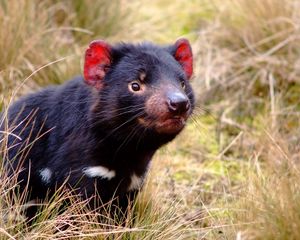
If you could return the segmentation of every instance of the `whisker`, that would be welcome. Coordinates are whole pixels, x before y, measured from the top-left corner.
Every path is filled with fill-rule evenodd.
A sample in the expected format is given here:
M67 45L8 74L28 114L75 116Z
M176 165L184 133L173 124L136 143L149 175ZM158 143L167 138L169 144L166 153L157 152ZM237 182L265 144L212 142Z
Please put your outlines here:
M144 110L144 107L139 107L141 108L134 108L127 111L119 112L118 114L114 115L114 117L118 117L123 115L137 111ZM102 111L98 113L98 114L102 116L103 113L109 113L112 111ZM96 115L97 117L97 114Z
M97 143L100 143L107 139L109 137L118 130L130 122L136 118L140 116L142 116L143 113L139 113L135 115L120 125L116 128L111 130L106 136L105 138L101 139L101 141Z
M126 145L126 143L130 142L131 139L133 139L134 135L138 133L139 127L139 125L137 128L133 128L131 132L130 132L126 138L118 148L115 153L115 157L120 150L121 150L122 146Z
M206 109L202 107L197 106L196 108L195 106L195 108L192 115L206 115L210 116L213 120L218 121L218 118L211 113L209 109Z
M138 147L139 144L144 137L145 134L148 128L144 127L143 131L140 133L136 146Z

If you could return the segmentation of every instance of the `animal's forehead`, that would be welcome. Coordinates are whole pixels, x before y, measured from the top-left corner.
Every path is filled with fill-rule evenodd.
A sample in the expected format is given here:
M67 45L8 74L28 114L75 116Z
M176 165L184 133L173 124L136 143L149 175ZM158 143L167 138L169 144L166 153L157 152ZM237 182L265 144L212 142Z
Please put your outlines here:
M169 61L173 60L173 58L170 53L165 50L166 49L160 48L149 48L145 47L147 48L140 48L136 49L135 54L137 56L145 57L147 59L154 59L158 61L169 60Z
M182 68L180 65L166 48L149 44L143 45L131 45L126 44L115 47L115 50L118 61L115 62L118 68L122 70L117 72L122 72L123 76L128 76L129 79L132 75L136 75L144 70L147 76L151 76L156 78L161 77L167 76L170 78L178 78L178 76L184 77L184 73ZM130 71L127 70L130 69Z
M126 55L125 61L128 61L137 66L145 67L145 69L151 67L151 70L155 70L152 68L154 67L157 69L166 69L181 70L180 66L179 65L175 59L170 53L163 49L151 48L142 48L138 49L134 50L136 51L131 52Z

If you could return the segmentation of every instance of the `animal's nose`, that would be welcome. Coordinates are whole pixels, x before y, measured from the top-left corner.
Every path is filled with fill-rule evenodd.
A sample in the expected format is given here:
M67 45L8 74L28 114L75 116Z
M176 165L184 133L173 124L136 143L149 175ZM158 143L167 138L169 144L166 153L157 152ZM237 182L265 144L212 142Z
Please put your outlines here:
M169 93L168 96L168 105L169 111L175 115L179 115L184 113L188 111L190 107L190 104L188 99L186 95L182 93L178 92L174 92L176 93Z

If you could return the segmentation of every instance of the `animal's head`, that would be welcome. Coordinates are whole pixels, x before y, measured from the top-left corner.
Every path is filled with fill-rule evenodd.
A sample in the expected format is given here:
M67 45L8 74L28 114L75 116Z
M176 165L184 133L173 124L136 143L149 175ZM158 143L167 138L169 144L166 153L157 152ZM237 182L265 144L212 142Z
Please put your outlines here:
M141 134L151 133L152 136L163 135L173 137L182 130L188 118L191 114L194 106L194 99L192 90L189 81L193 72L193 60L192 51L188 40L184 39L179 39L173 45L165 47L158 46L148 43L144 43L139 45L123 44L112 46L101 40L92 42L87 50L85 55L84 74L85 82L89 85L93 86L99 93L99 101L94 110L99 122L105 122L105 126L128 130L140 137Z

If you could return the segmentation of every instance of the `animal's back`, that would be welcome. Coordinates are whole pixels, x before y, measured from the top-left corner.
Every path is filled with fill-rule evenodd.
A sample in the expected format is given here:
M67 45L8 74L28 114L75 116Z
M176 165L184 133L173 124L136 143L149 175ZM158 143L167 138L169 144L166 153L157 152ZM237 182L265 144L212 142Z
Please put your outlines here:
M44 196L46 188L45 182L41 181L41 176L43 169L52 164L54 159L59 157L62 145L70 135L80 127L80 122L84 123L84 119L87 113L87 107L89 100L90 94L81 76L61 85L48 87L37 92L33 93L21 98L17 101L8 109L7 120L2 124L1 128L3 132L8 132L8 137L7 141L8 151L7 160L12 164L7 164L9 171L19 172L18 179L21 185L21 189L27 185L26 179L29 179L29 185L38 190L32 192L33 196ZM6 121L8 129L4 129L6 126Z

